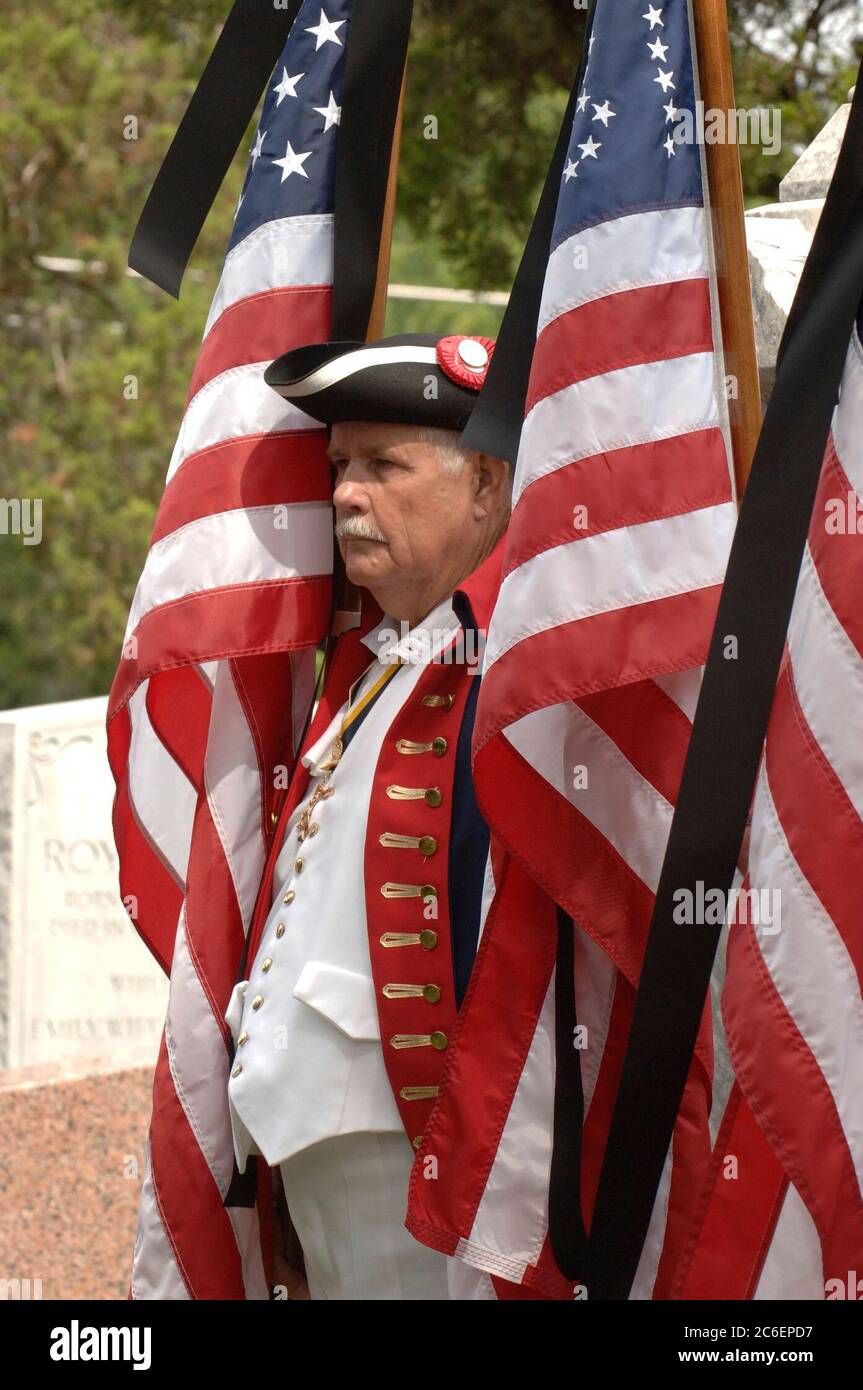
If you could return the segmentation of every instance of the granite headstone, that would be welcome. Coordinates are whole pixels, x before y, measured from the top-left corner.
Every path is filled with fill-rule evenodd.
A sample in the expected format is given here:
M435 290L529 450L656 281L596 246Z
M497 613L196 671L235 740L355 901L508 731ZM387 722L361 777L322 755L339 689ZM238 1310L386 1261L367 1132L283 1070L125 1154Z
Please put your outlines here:
M24 1067L78 1060L129 1066L155 1064L167 1001L167 979L136 933L119 896L117 857L112 837L111 814L114 786L106 756L105 698L92 699L0 712L0 1067Z

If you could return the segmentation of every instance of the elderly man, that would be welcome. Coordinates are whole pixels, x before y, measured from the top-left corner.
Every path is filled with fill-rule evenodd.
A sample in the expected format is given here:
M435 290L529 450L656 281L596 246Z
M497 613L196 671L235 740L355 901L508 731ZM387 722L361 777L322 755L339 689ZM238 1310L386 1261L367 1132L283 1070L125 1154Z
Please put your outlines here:
M470 775L470 740L479 682L478 647L497 593L510 495L509 467L501 460L459 449L457 439L483 382L492 344L484 339L414 335L371 344L319 344L288 353L267 369L268 384L329 427L337 539L349 579L364 592L362 626L341 637L281 815L265 919L250 943L248 977L236 985L226 1015L236 1045L228 1096L238 1168L255 1152L280 1169L292 1226L302 1252L306 1284L296 1275L290 1295L320 1299L427 1299L448 1297L446 1257L415 1242L403 1226L411 1164L442 1081L446 1048L467 983L477 941L489 836L474 801Z

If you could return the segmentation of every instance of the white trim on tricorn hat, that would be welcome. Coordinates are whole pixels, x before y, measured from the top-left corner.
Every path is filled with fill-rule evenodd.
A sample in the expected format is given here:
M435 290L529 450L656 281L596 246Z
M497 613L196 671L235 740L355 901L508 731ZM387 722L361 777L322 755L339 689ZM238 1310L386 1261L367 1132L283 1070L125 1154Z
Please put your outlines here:
M386 347L374 346L347 352L311 372L305 377L291 384L291 396L302 397L328 388L365 369L375 366L384 366L390 363L436 363L436 349L405 345L400 347Z
M296 401L309 416L329 425L344 421L388 422L461 431L467 422L485 378L494 347L493 340L466 335L406 334L369 343L349 342L312 343L289 351L270 364L263 376L267 384L287 401Z

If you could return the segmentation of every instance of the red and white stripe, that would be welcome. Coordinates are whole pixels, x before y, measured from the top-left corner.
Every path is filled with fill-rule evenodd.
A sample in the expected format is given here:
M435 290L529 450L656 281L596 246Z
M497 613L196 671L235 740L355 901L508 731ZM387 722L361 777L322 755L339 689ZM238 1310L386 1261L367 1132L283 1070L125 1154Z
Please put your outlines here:
M730 931L724 1017L737 1079L758 1124L791 1183L762 1274L772 1297L824 1298L827 1280L863 1279L863 923L859 898L863 875L863 495L863 348L856 331L850 346L802 567L755 796L747 886L759 893L779 893L781 927L736 923ZM836 535L829 504L838 502L855 523Z
M516 1284L548 1297L573 1297L551 1258L546 1227L553 1113L555 902L564 906L576 923L577 1018L589 1031L582 1062L586 1108L582 1181L586 1220L590 1217L657 885L736 517L725 415L724 375L711 274L708 220L703 209L690 207L623 217L568 238L551 255L544 287L500 593L489 630L474 737L474 778L480 806L491 828L493 878L478 956L448 1058L446 1081L414 1168L408 1225L418 1237L492 1276L502 1297ZM712 1069L710 1026L706 1016L632 1296L667 1297L693 1197L708 1156ZM436 1156L437 1181L424 1181L424 1160Z
M109 700L109 755L116 782L114 829L121 866L121 888L142 937L171 977L168 1013L154 1081L154 1099L131 1285L133 1298L268 1298L257 1209L223 1207L234 1165L227 1100L228 1032L224 1017L260 883L278 766L289 765L311 701L315 645L328 629L332 566L331 488L325 430L263 384L268 362L293 346L328 338L331 306L332 216L282 218L262 226L229 251L214 298L144 568L133 601L121 660Z

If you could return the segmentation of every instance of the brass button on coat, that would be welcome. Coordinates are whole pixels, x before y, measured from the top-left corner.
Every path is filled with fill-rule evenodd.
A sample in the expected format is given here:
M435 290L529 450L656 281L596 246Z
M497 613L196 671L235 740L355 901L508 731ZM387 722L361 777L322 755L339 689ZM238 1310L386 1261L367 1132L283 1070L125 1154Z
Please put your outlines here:
M437 757L442 757L447 749L447 740L440 735L429 742L421 742L401 738L397 740L395 746L397 751L403 755L418 755L430 752Z
M436 1050L444 1050L448 1045L447 1035L441 1031L436 1031L429 1034L396 1034L389 1039L390 1046L396 1049L422 1048L430 1046Z
M280 939L283 936L286 929L284 923L281 922L277 924L275 932L276 937Z
M406 1101L423 1101L437 1098L440 1090L439 1086L435 1085L411 1085L400 1088L400 1097Z
M426 884L407 884L388 881L380 886L381 894L388 899L403 899L419 897L426 901L437 897L437 890L434 885Z
M425 789L424 799L427 805L435 808L440 806L442 802L442 794L437 787Z
M242 1031L237 1040L238 1047L244 1045L248 1040L248 1034L246 1031Z
M261 965L261 969L263 973L267 973L270 969L273 963L272 958L268 957L263 960Z
M293 901L296 895L294 890L290 890L283 896L283 904L290 905Z
M388 999L398 999L421 998L430 1003L436 1003L440 1000L441 994L440 987L435 984L388 983L382 987L382 994Z
M428 707L440 707L448 710L452 707L455 701L455 694L444 694L442 695L427 695L422 697L421 704Z
M263 996L257 995L252 1002L252 1009L256 1011L261 1007L264 1001Z
M237 1077L242 1071L242 1064L238 1063L233 1069L231 1073L232 1077Z
M424 857L428 857L437 851L437 841L435 837L427 835L419 836L413 836L392 832L384 832L379 837L379 843L385 848L412 849L419 850Z
M295 862L294 866L294 870L297 875L301 874L304 868L305 862L303 858L298 858Z
M382 946L386 948L405 947L420 945L426 950L434 949L438 942L438 935L433 929L425 929L418 933L404 933L388 932L383 934L379 939Z

